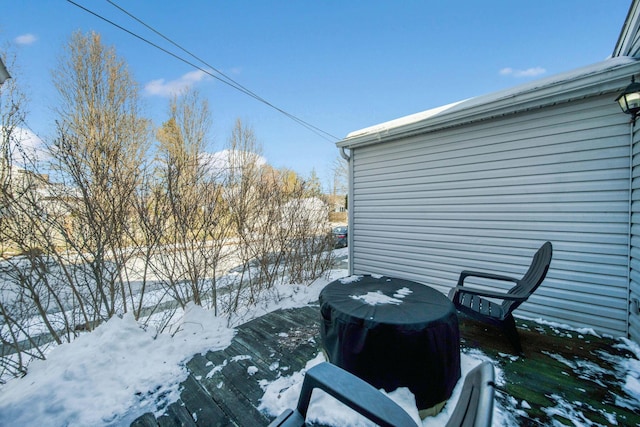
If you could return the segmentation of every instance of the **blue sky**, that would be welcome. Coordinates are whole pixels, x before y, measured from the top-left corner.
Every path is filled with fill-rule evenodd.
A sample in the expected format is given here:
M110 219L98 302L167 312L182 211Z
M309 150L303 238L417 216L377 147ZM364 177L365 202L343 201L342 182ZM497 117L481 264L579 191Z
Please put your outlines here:
M312 1L186 0L182 1L112 0L121 7L277 107L337 137L362 128L474 96L481 95L605 60L613 51L631 0L573 0L401 1ZM17 63L10 71L30 97L28 125L44 138L52 133L54 116L50 113L58 98L51 82L51 71L72 31L99 31L105 44L114 46L142 87L146 113L158 124L165 120L171 90L189 82L209 99L214 123L210 152L222 150L238 117L252 127L271 166L291 168L307 178L313 168L328 187L334 162L339 155L334 143L315 134L275 110L203 74L64 0L20 0L3 2L0 8L0 45L16 53ZM74 1L181 56L188 57L104 0L74 0Z

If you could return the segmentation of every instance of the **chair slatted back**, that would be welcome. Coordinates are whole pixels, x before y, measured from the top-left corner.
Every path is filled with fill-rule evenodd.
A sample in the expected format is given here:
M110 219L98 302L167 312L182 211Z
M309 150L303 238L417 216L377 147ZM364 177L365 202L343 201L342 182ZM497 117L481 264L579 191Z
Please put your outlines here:
M538 249L533 258L530 266L525 274L514 287L510 289L507 293L513 295L527 298L538 288L545 278L551 262L552 256L552 243L546 242ZM506 300L501 304L505 313L513 312L517 307L521 305L523 301L510 301Z
M452 414L445 427L490 427L492 419L494 398L494 370L493 365L489 362L484 362L470 371L466 376L460 396Z

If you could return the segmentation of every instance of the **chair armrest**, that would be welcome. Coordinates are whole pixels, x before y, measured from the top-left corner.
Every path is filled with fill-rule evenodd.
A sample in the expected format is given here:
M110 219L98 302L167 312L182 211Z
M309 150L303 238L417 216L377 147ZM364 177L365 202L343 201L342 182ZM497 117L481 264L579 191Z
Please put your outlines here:
M416 423L407 412L384 394L369 384L352 374L334 365L324 362L307 371L303 384L297 407L297 411L305 418L313 389L318 388L324 391L380 426L387 427L417 427Z
M514 295L503 292L498 292L494 291L477 289L478 288L456 286L450 291L450 295L456 295L459 293L463 293L492 298L505 300L516 301L524 301L528 299L528 296L522 296Z
M483 272L463 270L461 273L458 280L457 287L463 286L465 278L470 277L476 277L490 279L492 280L509 281L517 284L519 280L515 278L503 275L496 274Z

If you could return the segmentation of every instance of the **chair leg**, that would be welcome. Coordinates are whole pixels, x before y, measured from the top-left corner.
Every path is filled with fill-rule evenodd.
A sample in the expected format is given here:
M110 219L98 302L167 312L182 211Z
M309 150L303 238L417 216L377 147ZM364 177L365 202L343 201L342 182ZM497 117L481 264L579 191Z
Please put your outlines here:
M519 335L517 331L515 321L512 314L509 314L507 318L506 317L502 324L502 329L505 334L512 345L518 354L523 354L522 348Z

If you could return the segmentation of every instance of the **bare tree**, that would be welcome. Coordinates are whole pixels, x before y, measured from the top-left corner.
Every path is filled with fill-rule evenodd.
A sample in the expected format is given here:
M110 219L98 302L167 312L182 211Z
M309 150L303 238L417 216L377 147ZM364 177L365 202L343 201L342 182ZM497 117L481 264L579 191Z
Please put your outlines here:
M7 79L4 83L0 84L0 190L4 195L10 190L11 180L14 168L13 166L15 157L14 152L17 148L16 144L19 127L24 118L24 110L26 103L26 95L17 87L15 75L14 78ZM8 60L10 55L4 52L0 52L0 59L10 69L14 63L14 59ZM0 228L2 228L4 215L0 211ZM2 239L0 245L5 243Z
M333 169L333 176L332 195L343 195L348 193L348 185L349 177L348 164L346 160L339 156L334 160Z
M260 210L261 206L256 188L260 175L263 163L260 154L261 150L254 133L250 127L244 125L238 118L228 142L225 181L225 198L229 205L229 212L235 235L238 239L237 248L237 254L242 266L239 280L225 307L225 311L229 313L235 312L239 306L247 284L251 294L252 275L253 271L249 268L255 257L253 239L257 234L256 228L261 220Z
M17 73L12 72L13 78L6 81L0 89L0 130L1 134L0 175L0 248L2 256L0 260L0 376L26 374L26 367L31 358L45 358L41 346L41 337L47 336L46 340L60 343L71 339L69 333L71 322L65 310L65 302L60 293L61 283L51 268L51 259L46 256L46 251L51 245L50 215L45 212L44 178L35 172L36 166L35 160L22 144L26 97L17 84L19 78ZM10 60L9 69L14 64Z
M234 288L227 307L228 312L236 312L239 308L254 304L263 292L271 290L277 282L308 282L318 277L330 266L330 254L327 250L328 212L324 203L317 197L309 197L319 192L317 182L309 184L288 171L279 172L265 164L260 154L260 148L252 129L245 126L238 119L229 142L229 170L225 196L228 200L230 213L238 241L238 251L242 264L239 281ZM316 202L325 207L319 213L311 207ZM311 275L301 272L310 266L312 270Z
M334 161L333 168L333 181L329 200L331 207L330 220L333 222L342 222L346 221L347 217L348 188L349 176L348 164L346 160L341 157L337 157Z
M169 118L156 133L160 144L158 173L164 193L161 203L165 204L168 213L165 231L165 243L171 247L159 260L157 269L165 279L171 296L183 306L190 300L201 306L209 298L212 306L217 312L217 270L223 254L223 249L229 226L219 173L210 162L205 150L210 143L209 136L211 117L208 104L195 90L190 90L171 100Z
M152 263L162 248L165 226L168 216L168 209L162 201L163 195L162 188L155 178L153 168L149 165L141 169L140 181L135 195L132 199L131 226L125 228L132 253L135 257L125 270L130 283L136 283L135 287L132 286L128 296L136 320L143 320L146 326L155 312L163 309L165 304L164 298L153 297L154 303L149 304L148 297L148 291L157 291L156 280L151 273L153 269ZM160 324L159 329L163 328Z
M306 184L306 193L308 197L320 197L323 195L322 186L319 178L314 168L312 170Z
M102 44L100 35L95 33L83 34L78 32L73 34L53 74L53 80L60 96L60 103L57 109L57 137L50 147L53 170L64 185L59 187L64 193L55 195L57 201L63 205L71 221L59 230L73 258L68 264L77 266L73 272L74 283L83 289L82 294L94 311L92 320L106 319L118 312L128 311L126 294L130 289L124 268L131 255L127 247L133 201L141 174L140 170L149 142L148 121L141 116L137 85L130 74L124 61L117 56L115 50Z
M208 105L192 90L171 100L168 119L157 132L159 147L156 158L148 156L149 122L141 116L137 85L114 49L103 46L99 34L73 34L53 75L60 97L55 138L46 146L49 158L46 168L28 157L16 137L24 112L19 91L5 85L0 92L1 145L0 186L0 375L23 375L30 358L44 358L46 342L64 343L115 314L131 311L146 323L156 313L164 325L175 309L191 301L228 314L255 303L278 283L308 283L330 268L326 206L319 199L318 179L304 181L291 171L274 169L266 165L253 130L238 120L230 138L226 167L212 161L213 157L207 153L211 120ZM239 280L223 289L219 281L226 255L232 252L240 258Z

